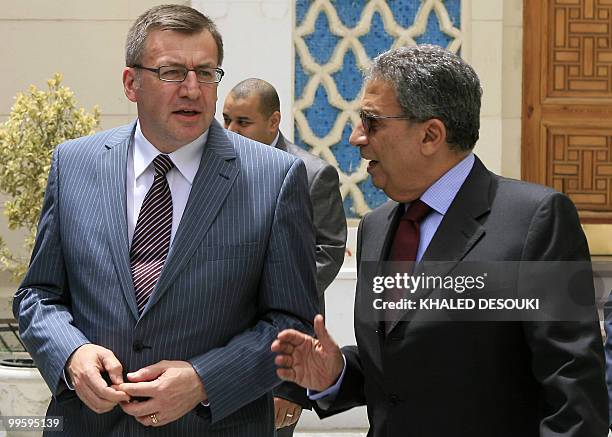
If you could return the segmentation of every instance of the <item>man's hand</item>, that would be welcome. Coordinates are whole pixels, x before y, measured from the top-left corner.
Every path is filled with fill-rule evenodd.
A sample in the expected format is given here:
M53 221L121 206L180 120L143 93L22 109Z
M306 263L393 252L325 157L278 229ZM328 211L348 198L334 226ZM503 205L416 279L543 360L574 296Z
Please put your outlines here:
M277 397L274 397L275 421L276 430L285 427L290 426L297 422L301 414L302 409L301 406L285 399Z
M342 372L344 365L344 361L339 347L331 337L324 326L324 321L322 315L317 315L314 320L314 328L317 339L295 330L285 330L279 333L276 340L272 343L271 350L276 353L275 363L278 367L277 374L281 379L293 382L303 387L318 391L324 391L335 383Z
M116 390L108 385L101 374L107 372L113 384L118 385L123 383L122 370L122 365L111 351L101 346L92 344L84 344L73 352L66 365L66 372L72 383L78 396L90 409L99 414L111 411L118 403L129 401L129 396L124 392Z
M137 421L146 426L161 426L176 420L183 416L207 398L203 383L190 363L183 361L168 361L164 360L127 375L129 382L121 384L115 387L131 396L151 398L145 401L135 401L120 404L122 408L126 413L135 417Z

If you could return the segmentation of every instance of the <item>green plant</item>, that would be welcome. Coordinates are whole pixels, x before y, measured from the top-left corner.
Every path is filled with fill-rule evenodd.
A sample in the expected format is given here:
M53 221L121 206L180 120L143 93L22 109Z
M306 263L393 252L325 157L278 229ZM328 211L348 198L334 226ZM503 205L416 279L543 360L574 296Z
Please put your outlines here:
M56 73L53 78L47 81L48 90L40 90L31 85L27 93L18 93L8 120L0 126L0 190L10 196L4 205L10 229L24 228L28 232L25 242L25 247L29 253L33 246L38 221L51 162L52 151L59 144L67 140L92 134L98 126L100 114L98 108L94 107L90 114L82 108L77 108L73 92L68 87L60 85L63 77ZM27 268L27 259L11 253L0 236L0 263L6 267L17 281L22 277Z

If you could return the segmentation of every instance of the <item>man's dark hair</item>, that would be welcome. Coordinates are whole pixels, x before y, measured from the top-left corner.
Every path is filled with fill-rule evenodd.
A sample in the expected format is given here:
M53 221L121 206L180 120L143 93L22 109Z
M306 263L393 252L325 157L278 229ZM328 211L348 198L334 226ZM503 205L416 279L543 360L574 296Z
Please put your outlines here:
M162 5L151 8L139 16L128 32L126 40L126 66L131 67L140 63L144 50L147 36L153 31L158 30L170 30L187 34L189 35L199 33L206 30L211 34L216 44L218 53L217 66L221 66L223 59L223 45L222 38L213 21L209 18L198 11L188 6L172 4L173 5Z
M478 77L473 68L458 56L438 46L430 45L418 45L390 50L376 57L367 73L366 80L381 79L393 84L400 105L405 115L412 120L421 122L434 118L441 120L444 124L447 132L447 142L451 148L464 151L472 150L479 137L480 113L482 90Z
M236 99L246 99L253 95L259 96L259 103L258 108L260 113L269 118L275 111L280 111L280 101L277 92L273 86L264 80L256 78L248 78L235 85L229 93Z

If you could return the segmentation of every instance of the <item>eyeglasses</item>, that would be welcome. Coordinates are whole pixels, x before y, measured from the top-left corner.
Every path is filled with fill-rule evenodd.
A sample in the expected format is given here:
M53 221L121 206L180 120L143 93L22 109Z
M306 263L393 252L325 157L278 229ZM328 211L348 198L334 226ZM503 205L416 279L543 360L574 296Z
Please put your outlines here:
M359 114L364 130L369 135L372 124L372 120L385 119L393 119L410 120L412 117L400 115L396 116L392 116L372 114L361 110Z
M161 81L179 83L184 81L190 71L194 71L196 75L196 78L199 83L206 83L210 84L215 83L219 83L224 75L224 71L220 68L201 68L189 69L183 66L161 66L158 68L145 67L141 65L134 65L133 68L142 69L156 73Z

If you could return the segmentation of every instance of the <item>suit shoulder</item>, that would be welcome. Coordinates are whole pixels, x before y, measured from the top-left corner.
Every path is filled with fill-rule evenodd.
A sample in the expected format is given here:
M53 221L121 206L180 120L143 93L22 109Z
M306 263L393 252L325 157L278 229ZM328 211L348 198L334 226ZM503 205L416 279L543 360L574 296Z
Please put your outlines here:
M365 214L362 218L361 223L362 226L370 225L377 226L381 222L387 222L389 215L393 214L398 205L399 205L397 201L389 200L381 205Z
M309 172L314 174L326 167L334 167L326 161L312 154L298 146L286 140L287 151L291 154L300 158L304 163L306 167Z
M57 146L58 153L77 153L81 154L89 152L97 152L103 145L112 145L125 140L131 136L135 127L135 123L131 123L129 124L106 130L89 135L66 141Z
M498 182L497 195L505 198L510 199L516 204L536 207L546 200L557 198L566 200L571 202L566 195L551 188L543 185L513 179L499 176L496 176Z
M225 130L227 137L233 145L236 152L241 161L247 164L255 162L264 167L273 165L275 166L279 165L289 167L296 161L296 157L292 155L262 143L250 139L230 131Z

